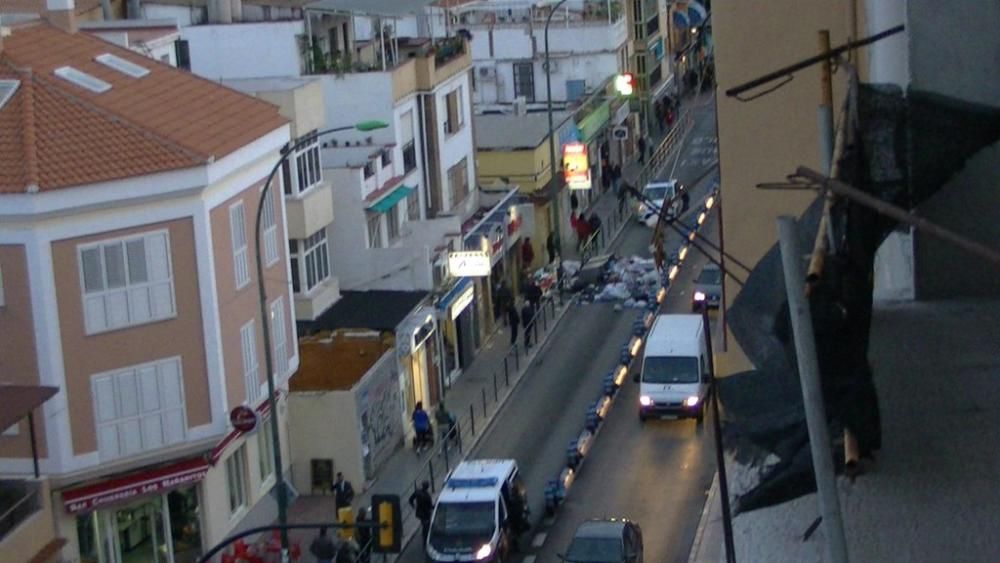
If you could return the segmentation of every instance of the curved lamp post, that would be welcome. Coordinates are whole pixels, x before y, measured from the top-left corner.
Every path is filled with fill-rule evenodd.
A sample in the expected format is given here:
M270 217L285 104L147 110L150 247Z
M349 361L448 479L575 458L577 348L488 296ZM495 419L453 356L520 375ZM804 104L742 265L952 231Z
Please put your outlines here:
M552 201L552 214L551 220L554 237L555 247L560 257L560 263L563 255L560 230L559 199L559 183L557 172L561 170L562 166L556 167L556 152L555 147L551 82L550 54L549 47L549 27L554 13L567 0L558 0L551 8L547 17L544 29L544 66L546 81L547 112L551 179L554 187Z
M268 393L268 403L271 414L270 419L270 429L272 438L273 461L275 468L279 525L283 526L280 533L282 561L288 561L289 543L287 528L287 509L288 499L283 474L277 409L275 393L274 370L271 345L270 326L261 252L262 219L265 202L269 196L269 190L276 173L292 154L303 146L313 142L319 137L336 132L354 130L365 132L389 127L387 123L379 121L365 121L354 125L327 129L306 138L299 138L288 144L281 150L281 157L271 170L264 185L256 211L255 234L256 247L255 252L260 309L262 324Z

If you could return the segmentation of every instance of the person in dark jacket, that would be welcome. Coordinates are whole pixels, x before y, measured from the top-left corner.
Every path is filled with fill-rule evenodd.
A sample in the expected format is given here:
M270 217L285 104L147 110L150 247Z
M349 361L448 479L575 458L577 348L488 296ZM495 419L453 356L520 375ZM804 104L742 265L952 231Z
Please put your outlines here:
M423 481L419 490L415 490L408 500L408 504L414 509L415 515L421 523L422 529L422 535L425 546L428 535L433 508L433 500L429 491L430 485L429 481Z
M538 285L532 278L528 278L524 291L525 298L532 306L536 311L539 309L543 293L541 289Z
M518 334L518 329L521 321L515 304L511 303L507 310L507 318L510 329L510 343L512 347L516 342Z
M338 517L339 519L339 512L341 508L350 507L355 494L351 483L344 479L342 472L337 472L335 481L332 488L335 496L335 505Z
M555 235L555 231L550 231L547 237L546 243L546 247L548 255L548 263L551 264L555 259L556 254Z
M524 330L523 335L523 342L526 350L528 350L532 347L531 340L534 317L534 309L530 301L526 299L522 307L520 314Z
M588 224L590 228L590 233L596 233L601 229L602 223L597 213L592 213L588 220Z
M494 307L495 309L495 319L505 315L509 307L512 306L513 301L513 297L505 279L501 280L499 287L496 292Z
M314 539L309 549L310 553L316 558L319 563L332 563L337 554L337 548L330 537L327 534L327 528L321 527L318 536Z

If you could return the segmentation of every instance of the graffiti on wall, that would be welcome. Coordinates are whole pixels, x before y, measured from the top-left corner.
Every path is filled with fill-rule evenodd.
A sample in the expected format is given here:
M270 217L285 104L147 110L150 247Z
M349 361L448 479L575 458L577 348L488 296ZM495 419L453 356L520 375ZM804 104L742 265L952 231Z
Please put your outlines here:
M360 417L362 444L365 455L366 470L376 471L386 457L394 451L400 442L403 433L402 422L400 417L401 399L393 353L388 353L382 357L365 377L357 394L357 404Z

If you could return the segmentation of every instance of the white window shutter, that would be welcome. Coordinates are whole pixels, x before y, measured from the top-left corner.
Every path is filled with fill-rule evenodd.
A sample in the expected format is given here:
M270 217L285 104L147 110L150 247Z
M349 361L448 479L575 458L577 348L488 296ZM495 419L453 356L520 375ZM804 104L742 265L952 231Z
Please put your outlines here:
M146 413L160 410L161 406L157 370L155 366L148 365L138 369L138 376L141 399L141 412Z
M150 298L150 287L139 287L137 288L132 288L128 290L128 306L131 313L131 319L133 323L142 323L147 322L152 319L152 304Z
M125 291L110 292L105 295L104 302L108 328L117 328L129 325L129 313L128 308L127 295Z
M171 278L171 274L170 263L166 235L164 232L146 237L146 245L147 267L148 277L150 281L163 281Z
M105 312L105 299L101 296L88 296L84 298L85 322L86 329L88 333L92 333L108 329L107 316Z
M95 418L98 423L111 421L117 418L116 396L112 376L102 376L104 377L95 378L92 383L92 393L94 401L95 411Z
M182 408L178 408L164 413L163 418L163 425L164 439L165 443L170 444L184 440L185 430L184 416Z
M142 435L142 448L145 450L160 447L165 444L162 420L159 414L145 416L140 419L140 424Z
M115 383L118 396L118 411L119 417L129 417L138 415L139 411L139 400L138 383L135 371L129 371L115 375Z
M164 318L174 313L175 307L171 282L164 282L153 285L149 287L149 292L151 304L151 312L155 318Z
M100 460L109 460L119 457L121 454L118 435L118 425L108 425L99 427L97 435L98 441L98 452Z
M137 418L131 418L125 420L119 424L119 435L121 451L121 455L126 456L132 455L141 452L143 448L142 443L141 429Z
M167 362L163 362L159 367L160 375L160 385L161 401L164 406L175 405L181 405L184 401L182 386L179 360L175 359Z

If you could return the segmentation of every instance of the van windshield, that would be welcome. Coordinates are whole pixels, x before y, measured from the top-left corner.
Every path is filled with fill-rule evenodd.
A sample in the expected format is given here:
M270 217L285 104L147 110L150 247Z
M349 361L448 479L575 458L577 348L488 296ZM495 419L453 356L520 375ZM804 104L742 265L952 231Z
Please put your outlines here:
M479 502L463 503L449 502L438 504L432 525L432 533L451 536L484 536L488 538L492 536L495 529L495 502Z
M672 384L689 383L699 383L698 359L694 357L674 357L652 356L645 358L642 371L642 381L646 383Z

